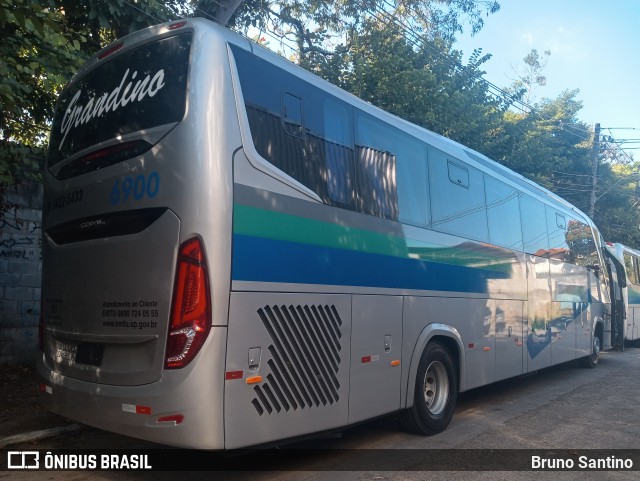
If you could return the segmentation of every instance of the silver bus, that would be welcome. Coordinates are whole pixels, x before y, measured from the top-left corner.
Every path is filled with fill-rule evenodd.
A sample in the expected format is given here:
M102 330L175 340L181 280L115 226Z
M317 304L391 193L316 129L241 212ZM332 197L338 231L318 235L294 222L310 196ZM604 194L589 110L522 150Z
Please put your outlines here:
M634 341L640 339L640 251L619 243L614 243L609 246L615 251L616 256L623 265L626 276L626 286L622 288L622 294L624 301L625 310L624 337L624 341Z
M389 114L349 94L231 31L200 18L150 27L119 40L88 61L60 95L50 138L43 225L43 299L41 333L40 390L44 405L60 415L110 431L175 446L217 449L262 445L341 428L396 411L407 429L426 435L443 431L451 420L459 392L579 358L592 368L611 341L605 336L610 300L600 234L586 215L553 194L473 150Z

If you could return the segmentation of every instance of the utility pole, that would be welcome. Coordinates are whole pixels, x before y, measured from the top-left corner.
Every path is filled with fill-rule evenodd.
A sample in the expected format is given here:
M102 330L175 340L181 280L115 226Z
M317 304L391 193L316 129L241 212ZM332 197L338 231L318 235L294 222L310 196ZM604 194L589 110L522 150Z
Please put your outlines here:
M593 146L592 183L592 187L590 200L589 217L593 220L595 212L596 195L597 179L597 175L599 152L600 124L596 122L594 130Z

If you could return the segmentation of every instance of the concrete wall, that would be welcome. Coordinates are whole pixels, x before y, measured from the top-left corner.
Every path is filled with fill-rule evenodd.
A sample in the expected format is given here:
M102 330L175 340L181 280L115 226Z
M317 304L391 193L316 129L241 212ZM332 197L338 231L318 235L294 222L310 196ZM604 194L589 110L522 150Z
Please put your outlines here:
M43 199L43 189L41 184L26 183L10 191L7 197L8 201L18 205L17 221L12 214L7 214L0 222L0 363L30 363L35 361L38 351L38 326L40 311L42 261L41 248L41 219Z

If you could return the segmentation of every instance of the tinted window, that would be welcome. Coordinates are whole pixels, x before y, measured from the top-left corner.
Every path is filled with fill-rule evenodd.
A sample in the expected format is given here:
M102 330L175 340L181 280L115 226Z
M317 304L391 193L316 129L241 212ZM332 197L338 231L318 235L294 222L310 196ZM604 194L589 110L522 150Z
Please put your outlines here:
M258 153L269 162L316 193L324 202L352 209L356 209L354 152L352 126L352 107L332 97L321 89L314 86L242 49L232 47L234 53L254 145Z
M548 257L566 262L573 262L572 256L567 241L567 225L566 218L563 214L559 213L549 206L546 206L547 228L549 243L549 255Z
M411 224L422 226L427 226L430 221L430 206L428 188L428 170L426 154L426 147L415 142L407 142L404 146L406 150L406 155L400 154L396 167L396 178L398 194L399 220Z
M353 130L351 107L328 97L324 102L324 139L327 173L326 181L329 199L338 205L353 206L355 202L353 198L354 179Z
M489 240L493 244L516 250L522 251L523 247L521 221L520 219L519 192L513 188L485 174L485 185L487 201L487 213L489 233Z
M549 256L549 243L547 233L547 225L545 209L545 205L539 201L523 194L520 198L521 219L523 236L524 251L530 254L545 257Z
M626 253L624 254L625 268L629 281L633 284L638 285L639 283L637 272L637 259L630 254Z
M161 125L180 121L184 115L186 103L187 79L191 34L183 34L144 45L106 61L70 87L60 96L52 128L49 152L49 166L53 165L81 150L115 137Z
M483 173L434 149L429 149L429 170L433 229L485 242L489 242L485 198Z
M582 266L591 266L598 264L598 255L596 246L593 237L592 229L586 224L575 219L569 218L567 224L566 239L568 247L570 250L570 262Z
M423 144L407 134L362 112L356 114L356 147L358 155L358 171L366 174L361 178L371 186L369 195L363 190L362 201L364 205L371 204L382 216L390 218L398 217L402 220L417 225L426 225L428 221L428 212L429 208L427 188L426 150Z

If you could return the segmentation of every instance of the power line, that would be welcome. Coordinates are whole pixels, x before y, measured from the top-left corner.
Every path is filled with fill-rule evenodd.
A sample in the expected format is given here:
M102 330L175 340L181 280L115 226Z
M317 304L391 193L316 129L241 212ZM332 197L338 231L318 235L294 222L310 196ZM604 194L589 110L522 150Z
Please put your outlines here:
M122 0L123 2L131 7L144 14L156 21L158 23L162 23L168 21L172 20L170 19L161 20L156 17L150 13L138 7L126 0Z
M422 46L426 48L439 57L459 72L464 72L467 68L449 55L434 47L429 40L411 27L399 20L397 16L389 14L384 8L378 7L373 11L369 9L369 13L380 14L388 19L387 26L391 21L402 29L407 37L415 44L419 41ZM534 107L514 97L512 93L507 92L491 82L485 79L480 75L475 75L472 77L482 82L487 86L488 90L492 90L491 94L503 101L511 101L513 107L524 113L532 113L535 111ZM396 7L387 0L381 1L389 7L394 8ZM522 105L517 107L516 103Z
M410 32L413 40L419 39L423 45L453 66L455 70L462 71L466 68L463 65L456 61L448 54L444 53L432 46L428 40L417 32L410 26L403 23L394 15L390 16L388 12L382 8L376 6L376 13L380 13L401 27L407 36ZM512 100L511 106L516 108L524 113L535 114L544 121L544 119L540 113L535 107L519 99L514 98L513 95L489 81L480 76L474 76L479 80L485 83L489 89L494 91L502 100ZM581 128L573 124L566 124L560 122L560 129L571 135L573 135L586 141L592 136L592 132ZM566 130L566 127L589 135L588 139L576 133ZM617 147L623 155L633 162L633 159L618 145ZM640 128L624 128L616 127L606 129L609 130L617 129L624 130L640 130ZM395 5L388 0L381 1L389 7L395 10ZM638 148L628 148L628 150L638 150ZM514 104L518 103L521 107Z
M611 130L616 130L620 128L614 128L606 127L602 129L604 130L608 130L611 135L610 136L613 141L614 142L607 142L611 145L614 145L630 162L634 162L634 159L626 153L624 149L617 143L613 137ZM633 148L629 148L629 150L636 150Z
M439 57L443 59L457 71L464 71L465 67L448 54L441 51L432 45L424 36L417 32L410 26L400 21L395 14L391 15L383 8L377 6L375 11L368 10L372 13L380 14L388 19L387 26L391 21L402 29L409 40L413 40L414 46L418 41L424 46ZM533 106L521 100L516 98L510 93L501 88L479 75L473 77L485 84L489 93L504 101L510 101L511 106L525 114L534 115L543 121L547 121L551 122L555 120L550 118L545 119L543 115ZM566 124L560 120L559 128L566 133L574 136L584 141L590 140L593 136L593 132L579 127L573 124ZM387 0L381 0L385 4L392 9L396 6L392 4ZM625 153L623 154L628 158L631 158ZM587 134L587 136L581 135L582 134Z
M552 171L552 173L557 174L569 176L586 177L592 178L591 177L593 176L590 174L586 174L570 173L559 171Z

